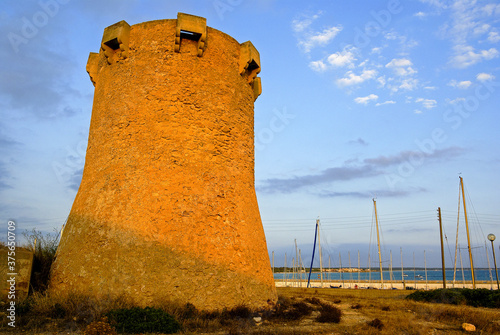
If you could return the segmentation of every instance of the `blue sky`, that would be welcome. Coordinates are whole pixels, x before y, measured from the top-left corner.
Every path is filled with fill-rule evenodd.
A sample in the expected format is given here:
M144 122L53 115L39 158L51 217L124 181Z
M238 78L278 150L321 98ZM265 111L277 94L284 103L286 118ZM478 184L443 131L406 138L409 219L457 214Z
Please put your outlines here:
M315 220L320 217L325 254L333 255L362 252L362 266L370 246L374 246L372 198L376 198L382 232L384 263L402 247L406 258L414 252L421 263L424 249L431 265L439 265L439 234L436 209L441 207L451 255L454 249L460 172L471 200L473 243L484 248L485 235L492 232L500 236L500 151L499 147L500 63L500 5L494 0L476 1L281 1L277 0L141 1L110 1L42 0L5 3L0 12L0 75L0 212L5 224L0 231L5 232L7 219L15 219L20 229L38 229L49 232L60 228L70 211L82 173L92 106L93 88L85 69L88 53L98 51L104 28L123 19L132 24L158 19L175 18L178 11L206 17L208 26L221 30L241 42L251 40L261 54L263 93L255 103L256 188L269 251L275 251L278 264L286 253L292 253L295 238L306 259L311 252ZM459 242L464 245L466 235L461 221Z

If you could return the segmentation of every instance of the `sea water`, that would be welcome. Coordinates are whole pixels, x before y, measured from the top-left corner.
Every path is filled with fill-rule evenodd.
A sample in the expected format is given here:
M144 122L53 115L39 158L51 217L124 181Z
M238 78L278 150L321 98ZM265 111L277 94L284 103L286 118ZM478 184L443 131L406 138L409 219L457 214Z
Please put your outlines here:
M403 277L401 270L392 272L392 280L400 282L404 281L408 282L421 281L425 281L427 276L427 281L443 281L442 269L429 269L426 271L423 269L409 269L403 271ZM370 280L375 281L380 281L380 272L372 270L371 272L323 272L323 280L342 281L358 281L356 280L366 281ZM481 269L475 269L474 273L476 281L492 281L496 282L495 270ZM455 280L458 284L463 281L470 282L472 278L470 269L464 269L462 278L462 271L459 268L455 273ZM285 273L274 273L274 279L279 280L292 280L292 272ZM446 269L446 281L451 282L454 278L454 269ZM391 280L391 275L389 271L383 271L383 279L386 281ZM319 272L311 272L311 280L319 280L320 276ZM310 272L298 274L299 279L307 280ZM295 278L297 278L297 274L295 274Z

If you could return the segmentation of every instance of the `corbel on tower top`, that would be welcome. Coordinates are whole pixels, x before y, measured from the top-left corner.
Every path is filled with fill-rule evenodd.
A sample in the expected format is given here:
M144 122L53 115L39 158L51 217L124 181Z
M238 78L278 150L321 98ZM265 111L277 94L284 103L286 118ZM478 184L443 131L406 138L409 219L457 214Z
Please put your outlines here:
M175 40L175 51L180 52L181 41L183 38L193 40L198 42L198 49L197 54L200 58L202 56L206 46L207 32L206 18L201 17L183 13L178 13L177 16L176 37Z
M123 20L119 22L105 28L101 44L101 48L106 56L108 63L111 64L120 58L128 58L129 45L130 25L125 21Z
M248 84L250 84L253 90L255 100L262 92L261 80L256 76L261 72L260 59L260 54L251 42L248 41L241 44L240 43L240 47L239 74L246 78Z

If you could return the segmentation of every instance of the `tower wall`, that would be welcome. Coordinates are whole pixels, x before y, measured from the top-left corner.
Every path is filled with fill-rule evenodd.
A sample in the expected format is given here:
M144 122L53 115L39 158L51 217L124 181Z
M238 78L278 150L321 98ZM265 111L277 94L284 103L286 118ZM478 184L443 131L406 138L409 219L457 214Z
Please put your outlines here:
M105 29L100 53L91 53L87 68L95 89L87 152L82 181L73 205L60 243L52 273L51 290L99 295L124 295L141 305L151 304L156 298L165 297L184 303L189 302L202 309L217 309L245 304L252 307L266 307L268 299L276 301L276 293L254 187L254 101L260 93L260 59L257 51L250 42L240 44L230 36L204 25L204 19L180 13L178 19L153 21L130 26L124 20Z

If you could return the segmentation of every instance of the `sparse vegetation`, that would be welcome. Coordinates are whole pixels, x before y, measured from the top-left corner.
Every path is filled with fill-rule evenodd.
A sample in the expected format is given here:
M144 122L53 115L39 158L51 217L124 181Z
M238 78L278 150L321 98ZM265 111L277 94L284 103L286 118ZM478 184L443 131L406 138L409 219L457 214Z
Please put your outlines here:
M129 334L146 333L159 332L167 334L175 333L180 330L181 326L177 320L171 315L160 309L149 307L142 308L136 307L128 308L112 310L105 314L109 319L111 324L122 333L131 333Z
M25 231L22 233L28 244L24 246L32 251L34 247L34 254L31 278L30 283L31 287L30 288L31 292L43 292L47 289L50 277L50 270L55 257L58 245L58 234L54 233L44 233L35 229L29 231Z
M327 334L331 333L344 334L463 334L461 324L465 322L475 325L479 334L500 334L500 311L496 309L448 304L423 302L405 299L411 292L400 290L343 290L287 288L278 288L279 302L275 310L254 311L246 306L238 306L232 309L216 311L201 311L191 304L180 305L168 300L157 300L150 309L162 314L167 313L180 325L182 334L197 334L201 332L208 334ZM103 298L98 300L88 297L75 295L64 297L35 293L24 303L18 307L18 330L32 334L65 332L70 334L77 330L86 335L94 335L93 331L101 331L102 334L111 335L114 327L118 333L124 332L112 318L101 319L113 310L129 310L135 307L124 298ZM128 315L129 320L138 320L142 317ZM352 306L363 306L353 310ZM8 328L3 323L3 329Z
M100 319L102 320L91 322L85 329L83 333L83 335L117 335L117 333L115 329L109 324L107 317L104 317Z
M477 307L500 308L500 292L496 291L492 291L485 289L476 289L454 288L452 289L439 289L427 291L416 291L408 296L406 298L416 301L420 301L436 303L441 303L457 305L467 305Z
M382 322L382 321L377 318L376 318L369 322L368 321L368 325L371 327L378 329L378 330L382 330L383 326L384 326Z
M322 304L320 312L320 315L315 319L319 322L324 323L339 323L341 320L342 313L340 309L332 305L326 304Z

